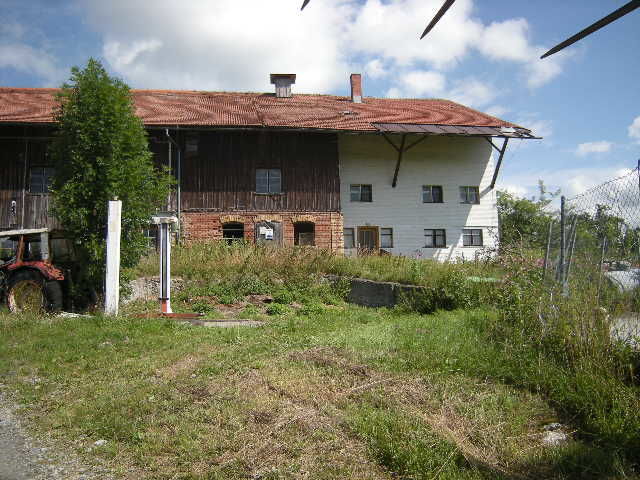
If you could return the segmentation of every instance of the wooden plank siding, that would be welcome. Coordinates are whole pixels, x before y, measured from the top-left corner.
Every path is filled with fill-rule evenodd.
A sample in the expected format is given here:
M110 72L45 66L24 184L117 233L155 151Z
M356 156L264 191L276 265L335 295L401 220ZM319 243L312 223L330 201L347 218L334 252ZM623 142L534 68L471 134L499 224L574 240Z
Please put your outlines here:
M182 163L182 211L189 211L299 211L303 212L340 211L340 192L337 135L326 134L291 132L248 132L199 132L197 154L185 154ZM282 194L255 194L256 169L280 168L282 177Z
M261 212L338 212L340 208L340 191L337 136L332 134L296 132L252 131L192 131L171 129L171 135L182 145L182 211L237 212L242 211ZM55 229L60 227L53 217L49 216L50 195L29 192L29 168L50 165L45 137L51 135L50 128L30 128L0 126L0 229L49 227ZM282 193L268 195L255 193L255 172L257 168L280 168L282 176ZM169 165L169 147L164 130L149 130L149 146L157 165ZM185 139L197 138L197 152L185 152ZM172 173L176 175L177 149L172 146ZM169 210L176 210L175 192L170 199ZM11 202L16 201L16 213L11 212Z

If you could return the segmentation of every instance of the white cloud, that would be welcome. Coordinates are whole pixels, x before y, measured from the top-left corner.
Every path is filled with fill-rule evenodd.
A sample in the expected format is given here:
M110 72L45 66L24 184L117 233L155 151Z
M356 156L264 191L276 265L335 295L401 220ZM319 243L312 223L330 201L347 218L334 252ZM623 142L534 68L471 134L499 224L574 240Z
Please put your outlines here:
M620 165L612 165L603 167L536 169L514 173L505 170L502 180L498 182L497 189L514 188L513 193L528 197L538 194L538 181L542 180L550 192L560 188L562 194L569 198L585 192L591 188L607 181L629 173L630 169ZM524 188L525 194L521 193Z
M432 96L438 96L444 91L446 83L445 76L439 72L429 71L409 71L400 77L400 84L405 96L411 97Z
M295 92L324 92L348 85L348 73L355 71L352 59L365 57L367 63L360 67L370 78L397 77L396 83L387 94L434 95L444 90L444 72L456 66L474 49L489 60L516 64L530 87L535 88L548 82L561 72L561 61L554 58L537 61L541 48L530 41L528 21L520 18L485 24L474 16L474 0L458 0L424 40L417 39L425 24L441 6L440 0L316 0L303 12L299 11L299 0L281 0L277 2L221 0L191 0L185 3L157 0L151 10L147 0L78 0L92 26L103 38L103 53L112 68L135 87L147 87L269 91L268 73L289 72L298 74ZM450 87L450 92L466 103L485 105L491 101L491 92L478 79L472 82L468 79ZM416 81L415 72L432 72L424 85ZM406 74L415 76L405 81L399 79Z
M614 144L608 141L596 141L594 142L588 142L579 144L576 149L575 153L579 156L585 156L594 153L602 153L609 152Z
M534 135L546 138L550 137L553 133L553 129L552 122L548 120L540 119L537 114L531 113L526 113L521 115L516 119L515 123L523 127L530 129Z
M452 100L465 105L477 108L483 107L495 99L496 95L496 89L472 77L457 82L455 87L448 93L447 97Z
M487 114L492 116L499 117L503 116L504 115L510 111L509 109L503 106L499 105L493 105L483 110L487 113Z
M628 129L628 135L632 138L639 142L640 142L640 116L637 116L629 126Z
M35 75L44 79L46 86L56 86L65 77L65 72L58 68L56 59L44 51L22 43L2 43L0 46L0 68L11 68L17 71Z
M367 75L372 78L380 78L388 75L389 71L385 67L382 61L378 59L374 59L365 64L364 70Z

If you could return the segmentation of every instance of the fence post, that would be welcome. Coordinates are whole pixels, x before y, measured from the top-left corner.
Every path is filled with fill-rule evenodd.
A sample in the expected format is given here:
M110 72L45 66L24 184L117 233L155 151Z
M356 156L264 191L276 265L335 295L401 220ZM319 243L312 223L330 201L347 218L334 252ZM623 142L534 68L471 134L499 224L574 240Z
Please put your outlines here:
M545 280L547 271L550 253L551 240L553 229L553 225L554 221L555 220L551 219L549 221L549 225L547 242L544 260L543 270L543 274L542 276L543 280Z
M105 304L105 314L110 315L117 316L119 308L119 284L120 262L121 215L121 210L122 202L116 199L108 202L108 217L106 253Z
M561 196L560 235L560 262L559 260L560 267L559 271L560 281L562 288L562 293L565 297L567 295L566 270L565 260L566 248L566 208L565 203L566 201L565 196Z

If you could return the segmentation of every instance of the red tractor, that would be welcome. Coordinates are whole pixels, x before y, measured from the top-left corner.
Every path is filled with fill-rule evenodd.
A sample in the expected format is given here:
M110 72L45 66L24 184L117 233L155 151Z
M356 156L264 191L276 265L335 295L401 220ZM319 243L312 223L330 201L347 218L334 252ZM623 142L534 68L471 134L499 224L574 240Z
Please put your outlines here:
M64 281L69 271L63 271L60 265L54 266L52 259L64 262L69 260L70 251L68 239L50 239L48 228L28 229L0 231L0 297L4 297L11 312L23 312L27 311L38 312L44 311L51 312L60 311L65 306L65 291L68 291L68 281Z

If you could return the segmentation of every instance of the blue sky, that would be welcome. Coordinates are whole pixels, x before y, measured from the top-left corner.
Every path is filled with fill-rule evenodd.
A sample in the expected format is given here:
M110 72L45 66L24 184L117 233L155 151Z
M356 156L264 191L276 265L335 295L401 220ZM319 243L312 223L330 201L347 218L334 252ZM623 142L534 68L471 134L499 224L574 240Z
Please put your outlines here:
M0 85L29 87L58 86L68 77L71 65L83 65L90 56L100 59L109 70L136 88L162 88L249 91L270 91L269 72L297 72L296 92L347 94L349 72L362 72L365 96L447 97L528 127L545 138L541 141L512 142L498 184L521 195L533 195L538 179L570 196L635 166L640 154L640 9L578 43L561 54L538 61L540 53L624 4L626 0L546 1L458 0L437 27L422 41L417 39L442 0L313 0L303 12L299 12L300 0L187 0L180 2L157 0L84 0L80 1L0 0L3 19L0 29Z

